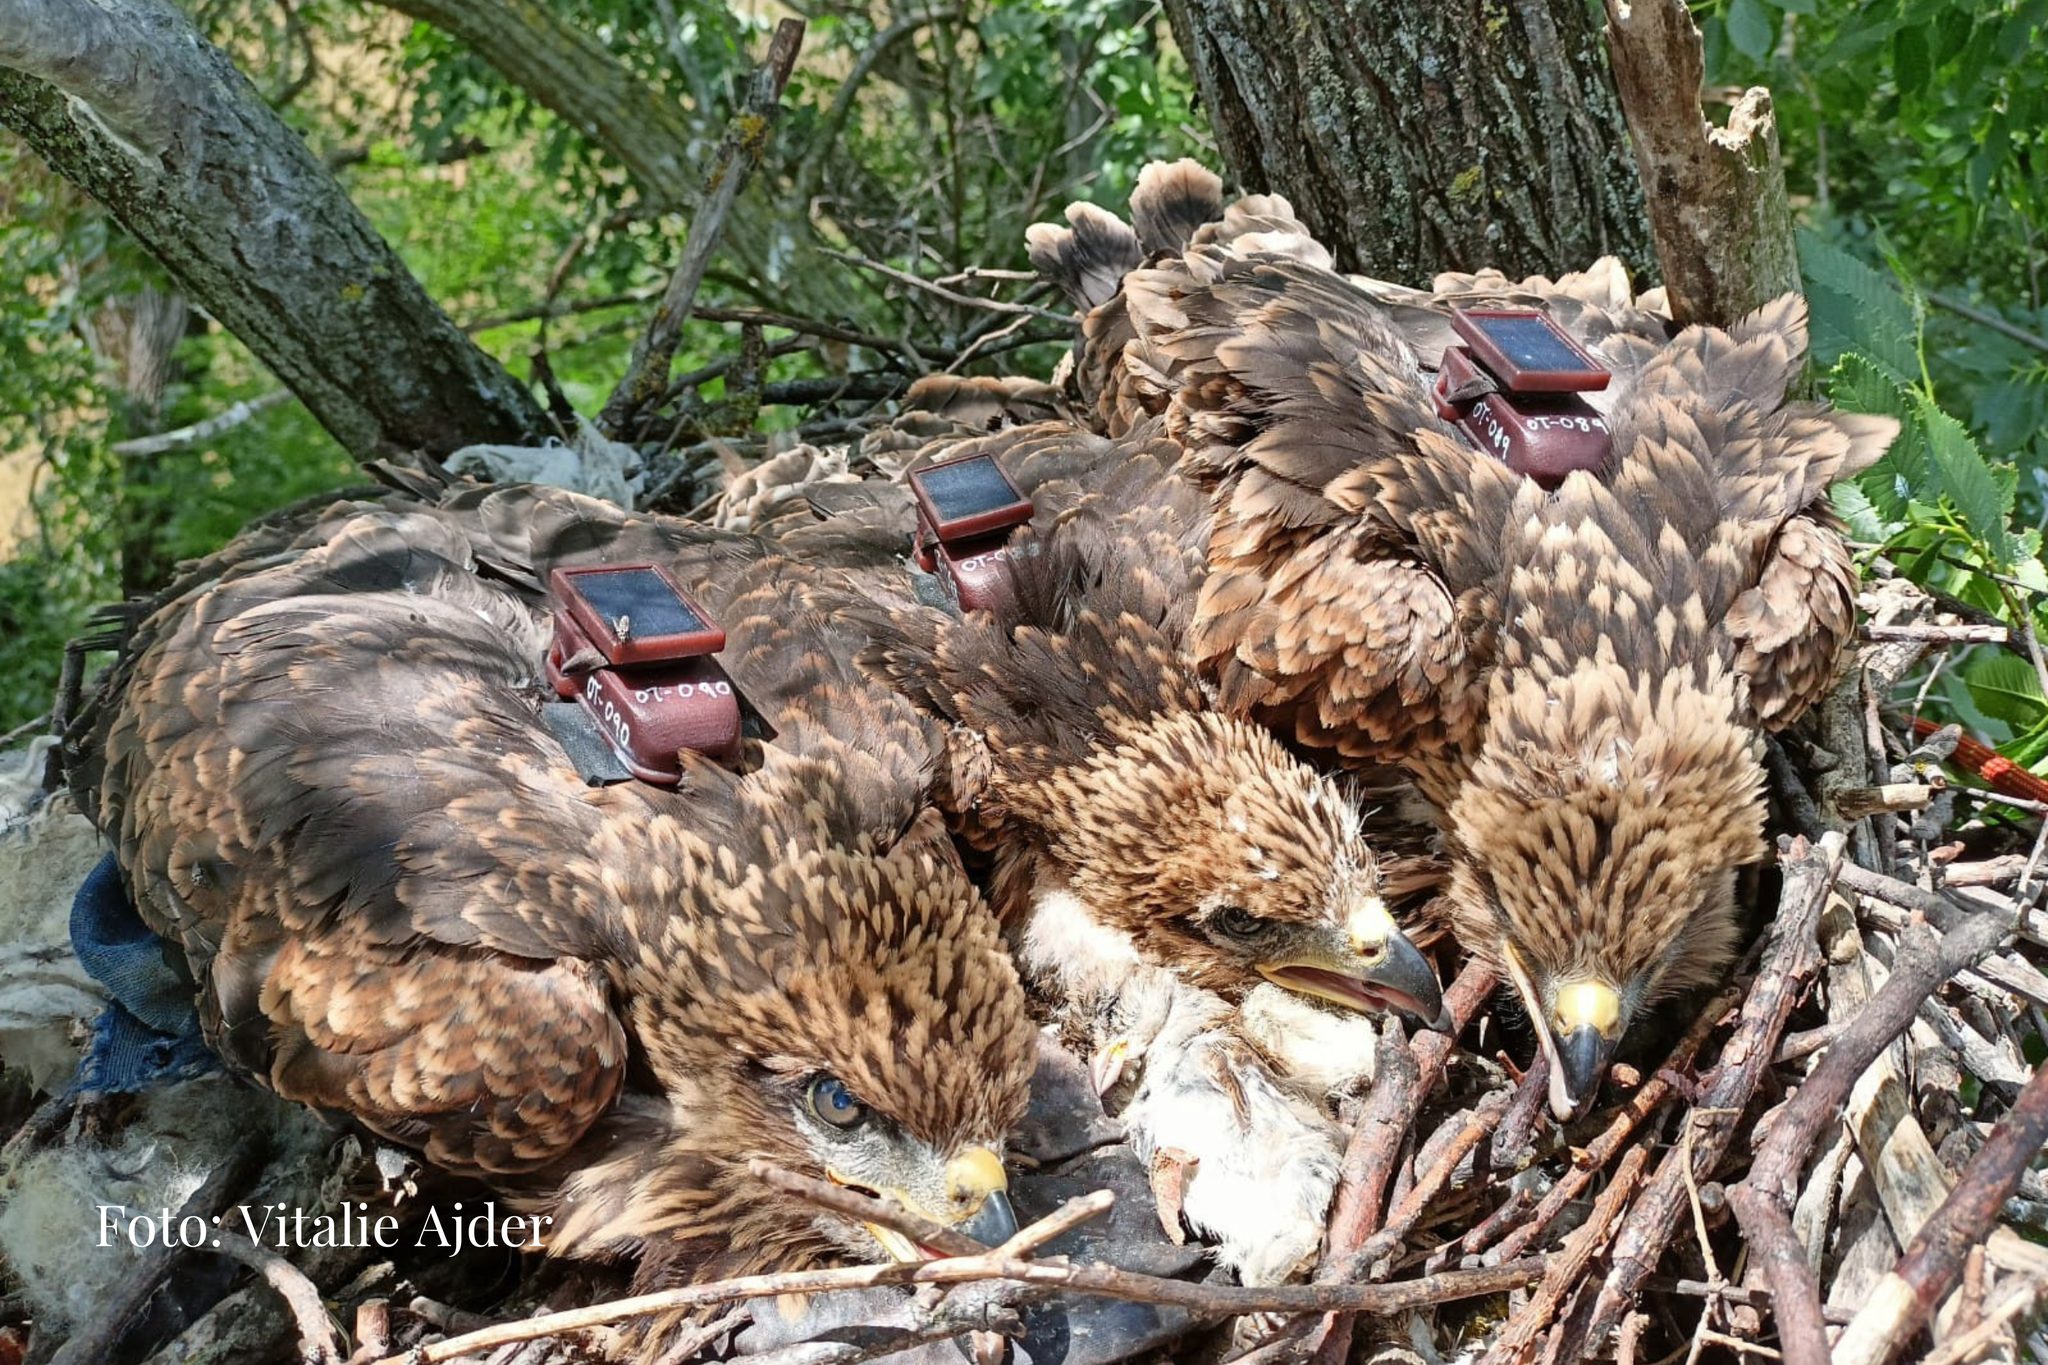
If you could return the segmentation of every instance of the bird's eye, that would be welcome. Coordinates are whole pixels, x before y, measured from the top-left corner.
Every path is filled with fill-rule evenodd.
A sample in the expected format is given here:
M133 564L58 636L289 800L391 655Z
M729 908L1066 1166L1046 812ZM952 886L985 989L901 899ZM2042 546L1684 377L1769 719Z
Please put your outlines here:
M1273 926L1241 906L1227 906L1212 916L1208 922L1216 931L1229 938L1240 940L1247 940L1259 937Z
M852 1128L865 1121L869 1112L866 1106L855 1100L842 1081L826 1074L813 1080L808 1091L808 1104L814 1115L823 1122L838 1128Z

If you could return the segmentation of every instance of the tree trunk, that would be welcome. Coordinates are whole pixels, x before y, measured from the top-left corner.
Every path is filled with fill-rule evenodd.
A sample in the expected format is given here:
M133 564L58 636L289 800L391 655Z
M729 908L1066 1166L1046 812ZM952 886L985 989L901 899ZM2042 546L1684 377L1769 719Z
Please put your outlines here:
M1639 270L1653 266L1641 194L1621 114L1587 4L1579 0L1168 0L1165 5L1233 175L1250 191L1281 192L1344 266L1403 283L1422 285L1436 272L1496 266L1512 277L1581 268L1601 254L1617 253Z
M566 120L629 170L644 194L657 205L671 209L692 202L698 186L688 158L692 128L677 105L641 80L595 38L562 20L536 0L383 0L391 7L459 38L505 79Z
M1704 65L1702 38L1682 0L1607 0L1610 48L1642 180L1647 187L1650 222L1674 320L1724 325L1800 285L1795 239L1770 94L1760 86L1742 94L1723 129L1707 122L1700 102Z
M552 430L530 395L444 315L296 134L284 125L227 58L164 0L0 0L0 123L20 135L52 168L90 192L169 271L187 297L236 334L358 459L414 449L441 455L472 442L536 442Z

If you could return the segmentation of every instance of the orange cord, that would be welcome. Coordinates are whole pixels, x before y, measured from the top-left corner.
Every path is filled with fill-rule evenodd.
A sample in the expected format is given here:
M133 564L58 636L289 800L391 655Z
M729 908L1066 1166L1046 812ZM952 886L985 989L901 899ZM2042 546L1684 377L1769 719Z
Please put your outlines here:
M1953 756L1953 761L1985 782L1994 790L2004 795L2032 801L2048 803L2048 782L1965 733L1959 740ZM1925 718L1914 718L1913 733L1922 738L1935 734L1943 727Z

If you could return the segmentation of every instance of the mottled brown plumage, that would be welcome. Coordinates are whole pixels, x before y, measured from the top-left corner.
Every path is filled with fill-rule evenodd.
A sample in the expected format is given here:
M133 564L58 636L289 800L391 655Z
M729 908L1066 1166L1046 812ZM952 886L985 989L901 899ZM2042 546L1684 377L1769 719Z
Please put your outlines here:
M1012 434L953 447L954 454L988 450L1033 484L1044 510L1009 548L1015 600L1009 610L959 615L920 605L883 612L849 601L849 616L871 623L877 641L867 656L891 682L951 724L966 776L949 801L993 860L992 897L1006 920L1021 926L1048 895L1067 896L1146 961L1167 967L1193 985L1238 1001L1281 961L1308 956L1372 989L1375 962L1346 941L1360 915L1380 915L1370 951L1387 949L1379 870L1356 807L1334 782L1285 752L1262 727L1218 710L1205 695L1184 651L1207 520L1202 493L1171 472L1175 449L1158 432L1122 441L1111 478L1087 491L1043 477L1066 461L1101 459L1097 439L1048 430L1022 427ZM1434 982L1414 978L1407 1006L1431 1018L1438 1006ZM1227 910L1241 926L1235 935L1217 926Z
M1791 723L1825 691L1853 627L1854 569L1823 495L1828 482L1876 460L1896 425L1788 397L1805 355L1804 304L1789 296L1728 328L1672 328L1633 298L1611 263L1562 282L1450 277L1441 296L1346 280L1305 259L1199 244L1129 275L1103 312L1127 338L1114 356L1082 356L1074 374L1100 376L1087 399L1108 431L1159 415L1182 448L1181 469L1211 493L1213 522L1191 641L1227 707L1259 714L1295 742L1358 762L1401 761L1440 808L1454 866L1451 900L1461 938L1475 952L1501 960L1562 1056L1558 1108L1581 1102L1625 1024L1659 995L1713 976L1733 943L1732 868L1763 853L1759 731ZM1547 492L1469 445L1428 397L1451 303L1503 297L1547 305L1616 372L1600 403L1613 434L1607 466Z
M1362 814L1344 787L1286 752L1263 726L1216 710L1184 650L1202 559L1205 496L1172 469L1177 450L1154 429L1113 444L1067 425L1041 424L943 444L945 454L990 454L1037 493L1039 516L1008 545L1014 600L997 612L955 613L872 581L839 608L874 636L866 658L881 676L952 726L953 776L944 800L960 833L988 856L990 889L1021 966L1058 1021L1083 1044L1141 1156L1168 1150L1197 1165L1185 1191L1188 1220L1218 1243L1221 1259L1251 1281L1286 1279L1318 1246L1342 1141L1322 1111L1328 1095L1370 1082L1374 1022L1352 1011L1397 1005L1433 1019L1441 998L1431 967L1394 927L1385 898L1434 879L1428 858L1403 858L1389 885L1369 841L1383 830L1415 831L1395 809ZM1102 475L1084 486L1060 478L1062 470ZM908 550L907 508L895 547Z
M114 842L144 919L181 946L199 984L204 1028L236 1070L292 1099L348 1113L441 1166L486 1176L554 1215L553 1252L641 1256L640 1283L885 1253L872 1231L759 1187L744 1171L750 1157L895 1193L949 1222L997 1208L1002 1138L1022 1113L1034 1046L1015 973L928 800L942 737L930 720L858 671L854 638L800 604L818 575L746 538L638 517L575 495L521 488L452 493L417 484L412 495L353 501L247 536L185 578L145 621L73 737L80 796ZM691 757L681 787L585 786L537 718L547 621L536 585L554 565L660 556L727 628L726 668L774 733L737 772ZM835 1077L871 1117L847 1129L820 1119L808 1087Z

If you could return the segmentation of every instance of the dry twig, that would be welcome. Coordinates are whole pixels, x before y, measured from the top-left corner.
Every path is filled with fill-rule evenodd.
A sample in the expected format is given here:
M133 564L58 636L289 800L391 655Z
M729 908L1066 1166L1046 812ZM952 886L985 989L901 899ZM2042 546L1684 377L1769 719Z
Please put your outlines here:
M1934 1216L1918 1231L1892 1271L1887 1274L1842 1335L1833 1358L1837 1365L1882 1365L1927 1318L1954 1285L1969 1250L1989 1233L2003 1206L2034 1158L2048 1145L2048 1065L2037 1069L2009 1113L2001 1120Z
M680 337L729 212L762 155L802 41L804 22L787 18L778 24L766 60L753 73L746 98L733 118L706 183L704 202L691 226L683 255L645 332L634 349L627 371L604 406L598 425L615 439L631 439L643 409L666 391L668 375Z
M1690 1160L1695 1176L1710 1173L1728 1147L1770 1063L1791 1012L1817 965L1816 925L1842 857L1845 838L1835 831L1811 847L1802 839L1780 843L1783 884L1778 910L1757 978L1700 1104L1686 1120L1694 1127L1689 1148L1670 1151L1617 1234L1610 1258L1611 1272L1588 1313L1567 1323L1574 1336L1560 1344L1559 1355L1568 1356L1614 1329L1631 1308L1666 1247L1686 1206L1685 1182L1677 1163Z

